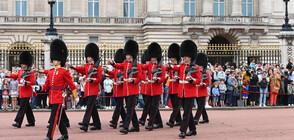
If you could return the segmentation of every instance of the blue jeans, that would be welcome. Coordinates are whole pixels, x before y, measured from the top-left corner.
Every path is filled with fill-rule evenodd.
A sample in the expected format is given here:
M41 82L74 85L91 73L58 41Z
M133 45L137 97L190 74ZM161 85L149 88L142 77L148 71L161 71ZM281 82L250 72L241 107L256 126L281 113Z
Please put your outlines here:
M288 95L288 104L294 104L294 95Z
M233 90L229 90L226 92L230 93L227 95L229 96L228 103L229 101L229 106L232 106L233 104Z
M219 97L217 96L213 96L213 102L216 103L218 102Z
M169 87L167 86L165 86L165 90L164 94L165 92L164 96L164 100L165 106L167 106L168 98L168 91Z
M2 105L1 107L2 103L2 90L0 90L0 109L2 109Z
M37 105L37 97L32 97L31 100L31 106L33 110Z
M268 92L268 88L262 89L261 87L260 89L260 98L259 103L260 105L264 104L265 106L266 102L266 93ZM262 103L262 101L263 101L263 102Z

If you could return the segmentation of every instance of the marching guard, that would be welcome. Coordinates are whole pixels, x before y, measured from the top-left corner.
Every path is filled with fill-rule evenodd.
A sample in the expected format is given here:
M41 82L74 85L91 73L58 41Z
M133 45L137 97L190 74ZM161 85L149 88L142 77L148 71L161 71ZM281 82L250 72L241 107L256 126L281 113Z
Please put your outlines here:
M19 85L19 99L20 108L15 119L14 118L15 123L11 125L18 128L22 128L21 127L25 113L27 117L28 124L24 125L28 127L35 126L35 119L29 101L32 96L33 92L32 86L34 85L35 81L35 76L33 72L31 72L31 70L33 59L32 55L27 51L25 51L20 54L20 59L21 70L16 74L11 74L6 76L9 78L11 78L18 79Z

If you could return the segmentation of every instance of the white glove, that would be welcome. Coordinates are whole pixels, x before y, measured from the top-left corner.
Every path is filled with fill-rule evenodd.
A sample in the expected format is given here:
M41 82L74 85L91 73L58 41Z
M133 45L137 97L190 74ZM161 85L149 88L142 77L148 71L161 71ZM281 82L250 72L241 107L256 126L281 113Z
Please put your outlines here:
M75 98L76 103L80 102L79 101L79 97Z

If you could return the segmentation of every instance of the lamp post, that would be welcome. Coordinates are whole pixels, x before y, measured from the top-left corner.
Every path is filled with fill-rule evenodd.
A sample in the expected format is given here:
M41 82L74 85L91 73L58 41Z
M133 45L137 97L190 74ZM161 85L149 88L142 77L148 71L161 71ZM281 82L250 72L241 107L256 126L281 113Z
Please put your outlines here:
M285 9L285 24L282 25L282 27L281 31L293 31L292 26L291 28L291 24L289 24L288 11L288 2L291 0L282 0L284 1L286 6Z
M51 27L47 28L46 33L45 35L48 36L58 36L58 34L56 28L52 27L54 26L53 17L53 4L55 4L56 0L48 0L48 4L50 4L50 25L49 26Z

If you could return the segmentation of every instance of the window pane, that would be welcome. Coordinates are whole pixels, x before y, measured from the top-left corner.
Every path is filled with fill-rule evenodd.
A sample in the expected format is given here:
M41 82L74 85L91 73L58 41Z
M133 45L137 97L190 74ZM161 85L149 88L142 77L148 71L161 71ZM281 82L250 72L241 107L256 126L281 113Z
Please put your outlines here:
M124 17L128 17L128 4L126 3L124 3Z
M16 16L20 16L20 2L18 1L16 1L16 5L15 8L16 12L15 10Z
M248 4L248 16L252 16L252 4Z
M57 14L57 5L56 2L53 6L53 16L55 16L56 18Z
M251 3L252 1L253 0L249 0L247 1Z
M191 9L190 7L191 11L190 14L191 12L191 16L195 16L196 15L195 12L195 3L191 3Z
M94 17L99 17L99 3L97 1L94 5L94 9L95 7L94 12Z
M129 0L132 2L134 2L134 0Z
M27 16L27 1L23 1L22 4L22 15L20 16Z
M58 16L61 16L62 18L63 14L63 2L59 2Z
M242 16L247 16L246 13L246 4L242 4Z
M220 2L224 2L224 0L220 0Z
M89 42L94 43L98 43L98 37L90 37L89 40Z
M185 8L184 6L185 10L185 15L189 15L189 4L187 3L185 3Z
M134 17L134 3L130 3L130 17Z
M190 0L193 2L195 2L195 0Z
M134 40L134 37L125 37L125 42L127 42L129 40Z
M243 3L247 2L245 1L247 0L242 0Z
M224 7L224 3L220 3L220 16L224 16L225 14Z
M214 16L219 16L218 11L218 4L216 2L214 5Z
M189 2L189 0L185 0L185 2Z
M218 2L218 0L214 0L214 2Z
M92 2L88 2L88 17L93 17L93 3Z

